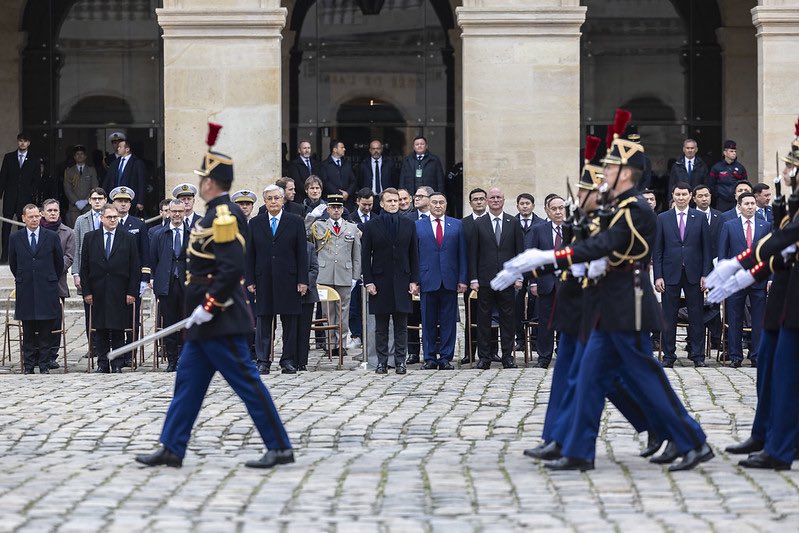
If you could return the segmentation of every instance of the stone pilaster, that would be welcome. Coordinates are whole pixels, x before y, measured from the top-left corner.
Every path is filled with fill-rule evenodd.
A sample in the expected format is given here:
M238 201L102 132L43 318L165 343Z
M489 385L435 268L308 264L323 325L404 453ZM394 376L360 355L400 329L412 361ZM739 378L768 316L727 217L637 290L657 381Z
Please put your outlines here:
M197 180L192 171L200 164L205 148L206 123L210 119L224 126L215 149L234 158L235 178L234 189L251 189L260 192L266 184L273 183L281 174L281 32L286 20L286 11L277 0L224 0L184 2L180 0L165 0L164 8L156 10L164 35L164 110L166 185L168 191L177 183Z
M21 72L20 68L21 52L24 41L24 34L18 30L24 5L22 1L16 0L11 2L4 2L4 15L0 20L0 94L4 95L0 100L0 117L4 117L0 124L0 144L5 152L16 148L16 136L21 128Z
M799 1L784 0L778 1L761 0L761 5L752 9L752 19L756 29L757 45L758 125L758 148L760 164L758 170L759 180L774 179L776 171L774 154L777 150L784 156L793 137L794 130L793 126L799 113L799 103L796 86L796 73L799 69L799 56L796 52L799 47Z
M456 10L458 23L462 30L464 201L468 213L468 189L498 185L505 192L507 210L515 211L515 196L521 192L532 192L536 197L539 212L545 195L551 192L565 193L565 178L575 181L579 173L580 119L580 26L584 22L586 9L574 1L515 1L467 0Z

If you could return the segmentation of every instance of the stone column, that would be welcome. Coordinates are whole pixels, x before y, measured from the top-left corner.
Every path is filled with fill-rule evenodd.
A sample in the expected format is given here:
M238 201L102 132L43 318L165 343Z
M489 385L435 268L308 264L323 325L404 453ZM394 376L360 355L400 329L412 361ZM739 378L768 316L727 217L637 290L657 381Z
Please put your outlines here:
M758 176L761 181L772 180L775 176L775 151L784 156L794 135L794 124L799 113L799 104L796 87L796 73L799 69L799 56L796 52L799 47L799 0L760 0L760 5L752 10L752 18L756 29L757 45L758 127L758 148L760 164L758 170Z
M266 184L273 183L281 174L280 151L282 135L281 126L281 32L286 20L286 11L277 0L164 0L164 8L156 10L164 35L164 99L166 188L168 192L177 183L196 180L193 170L199 167L205 149L206 123L210 120L224 125L215 149L234 158L235 177L234 190L251 189L260 192Z
M18 30L24 2L16 0L12 2L4 2L4 15L0 20L0 93L3 97L0 101L0 117L4 117L0 125L0 144L5 152L16 149L16 136L21 130L21 78L20 65L24 34ZM42 150L40 145L37 149Z
M537 211L541 211L544 196L552 191L565 195L565 179L576 181L579 171L580 125L580 26L584 22L586 10L577 0L466 0L456 11L458 23L462 29L462 62L464 189L465 212L469 212L466 194L473 187L501 186L505 194L507 210L515 213L515 196L521 192L532 192L537 200Z

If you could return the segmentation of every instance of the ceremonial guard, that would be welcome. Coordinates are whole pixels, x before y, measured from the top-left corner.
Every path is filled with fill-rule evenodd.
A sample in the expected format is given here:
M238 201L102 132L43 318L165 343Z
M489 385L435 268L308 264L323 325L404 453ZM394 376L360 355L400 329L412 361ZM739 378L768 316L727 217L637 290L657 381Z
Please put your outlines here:
M508 261L491 285L498 290L509 285L525 271L549 265L565 270L573 264L605 258L609 269L597 284L599 306L591 320L595 325L585 348L575 390L575 409L570 430L563 445L561 458L545 465L552 470L588 470L594 468L595 444L605 397L617 377L621 377L642 402L643 409L653 417L659 419L670 442L659 462L672 462L682 455L682 461L669 467L670 471L686 470L712 458L713 454L698 423L690 417L670 385L662 367L652 355L650 332L662 328L659 311L647 271L651 255L649 244L655 238L656 216L634 187L644 170L643 146L620 137L615 133L611 151L603 161L607 201L614 201L615 211L606 230L593 237L555 251L531 249ZM614 132L623 132L630 113L620 112L613 127Z
M230 157L210 150L205 156L200 170L195 171L200 177L200 195L207 203L207 212L191 232L188 253L191 258L186 287L186 309L193 309L187 327L187 332L177 371L174 396L168 410L160 439L163 446L153 454L136 456L136 461L149 466L164 465L181 467L193 426L212 378L218 370L244 402L267 449L262 458L245 463L247 467L264 468L295 462L291 444L269 393L260 378L248 351L247 336L253 327L243 288L246 223L239 208L231 201L228 193L233 181L233 162ZM212 125L206 142L211 150L220 126Z

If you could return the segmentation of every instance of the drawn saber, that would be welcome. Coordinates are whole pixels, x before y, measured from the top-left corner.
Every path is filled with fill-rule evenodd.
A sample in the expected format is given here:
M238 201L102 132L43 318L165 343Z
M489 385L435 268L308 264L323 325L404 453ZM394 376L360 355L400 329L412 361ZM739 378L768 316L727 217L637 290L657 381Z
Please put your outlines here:
M0 221L14 225L18 226L25 227L25 224L22 222L14 220L4 217L0 216Z
M109 361L113 360L124 354L131 352L143 346L148 345L152 342L160 339L177 332L185 328L189 321L190 317L182 320L157 332L144 337L138 340L115 349L106 354Z

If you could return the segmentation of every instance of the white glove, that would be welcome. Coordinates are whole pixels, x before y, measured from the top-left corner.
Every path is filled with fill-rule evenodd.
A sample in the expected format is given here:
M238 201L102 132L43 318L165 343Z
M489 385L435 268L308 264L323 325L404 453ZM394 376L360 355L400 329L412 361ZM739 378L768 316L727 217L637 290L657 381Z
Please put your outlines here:
M208 322L213 318L213 314L205 310L202 305L198 305L194 310L190 316L187 325L187 329L195 325L199 325Z
M604 275L607 269L607 258L604 257L599 259L594 260L589 263L587 274L590 279L595 280Z
M148 283L143 281L140 283L139 297L141 298L148 287Z
M77 210L82 210L87 204L88 206L88 201L84 199L80 199L82 200L78 200L75 202L75 206L79 209Z
M517 273L522 272L532 271L538 268L549 264L556 265L555 255L553 250L541 250L536 248L527 250L508 261L504 263L503 268Z
M733 276L729 278L721 285L715 287L709 294L707 300L711 303L718 303L735 293L752 285L756 280L748 270L740 270Z
M789 257L797 252L797 248L796 244L792 244L781 251L781 254L784 260L784 261L788 261Z
M730 258L719 261L713 271L705 278L705 287L711 289L712 289L722 284L737 272L742 269L740 262L735 258Z
M326 210L327 209L327 205L323 203L319 203L321 204L319 205L310 212L310 215L314 217L314 218L318 218L322 216Z
M491 288L496 291L503 290L512 285L523 276L518 271L510 270L506 268L499 272L492 280L490 284Z
M587 269L585 263L579 263L577 264L573 264L570 268L571 273L573 277L580 278L586 276Z

